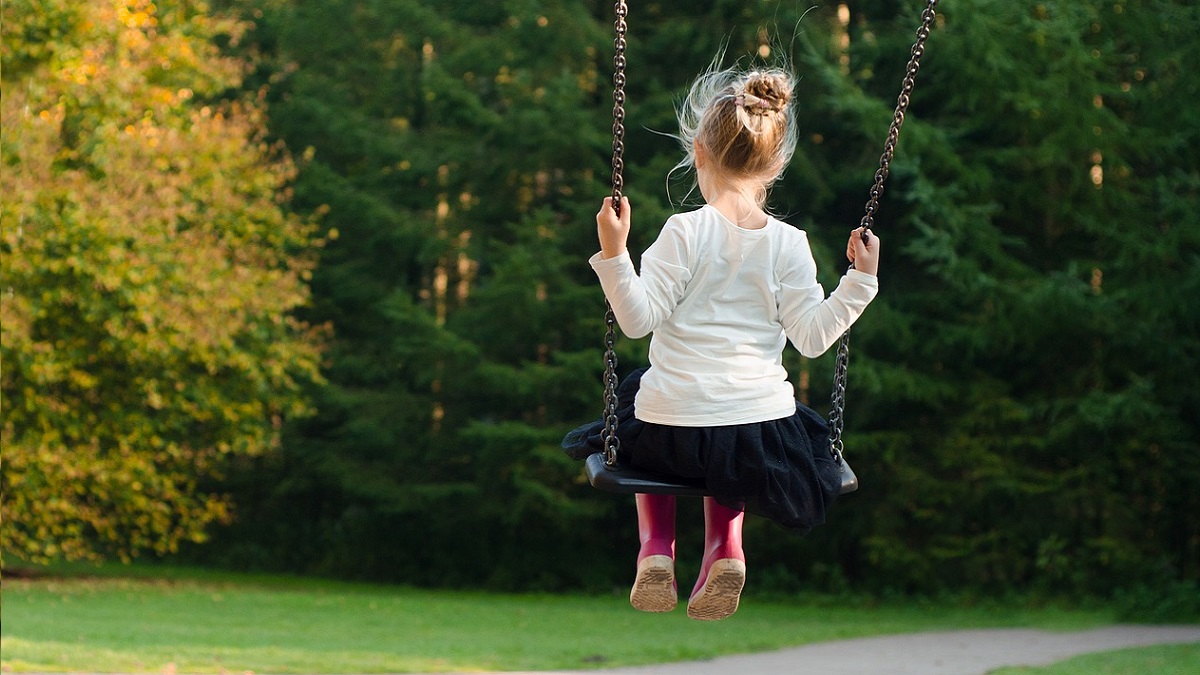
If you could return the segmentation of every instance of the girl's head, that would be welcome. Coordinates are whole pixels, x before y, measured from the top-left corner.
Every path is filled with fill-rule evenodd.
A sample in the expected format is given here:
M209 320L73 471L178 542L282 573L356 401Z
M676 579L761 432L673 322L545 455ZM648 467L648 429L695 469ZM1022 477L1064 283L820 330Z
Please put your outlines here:
M768 189L788 165L796 144L796 133L793 108L790 104L794 82L792 76L785 69L773 68L745 70L717 69L715 65L697 79L677 111L680 130L679 137L686 155L677 168L695 168L697 150L703 154L707 177L721 187L753 192L757 206L764 207Z

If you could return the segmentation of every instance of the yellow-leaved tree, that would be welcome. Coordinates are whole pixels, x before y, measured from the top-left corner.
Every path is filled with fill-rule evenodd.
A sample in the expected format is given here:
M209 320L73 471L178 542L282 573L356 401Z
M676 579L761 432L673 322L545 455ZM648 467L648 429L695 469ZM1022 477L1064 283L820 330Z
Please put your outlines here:
M168 553L184 541L202 541L206 526L230 517L228 500L198 487L232 457L260 452L277 442L281 419L304 412L303 385L318 380L319 341L315 331L290 315L308 300L307 282L316 245L313 225L288 214L281 203L294 168L283 152L264 141L265 121L260 102L222 98L240 84L245 65L223 55L218 45L237 40L244 24L212 15L204 3L191 0L7 0L4 5L0 250L2 310L2 539L3 552L30 560L131 557L145 551Z

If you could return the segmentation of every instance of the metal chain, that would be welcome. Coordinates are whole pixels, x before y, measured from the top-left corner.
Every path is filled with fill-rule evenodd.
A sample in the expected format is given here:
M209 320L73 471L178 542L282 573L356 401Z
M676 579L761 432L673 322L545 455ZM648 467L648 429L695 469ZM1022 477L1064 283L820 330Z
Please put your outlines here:
M625 0L617 0L614 7L615 18L614 25L615 32L613 65L614 69L613 82L613 99L612 188L613 208L620 214L623 184L623 160L625 131L624 122L625 118L626 50L627 42L626 38L628 9Z
M859 224L866 229L874 224L874 216L878 209L878 201L884 190L884 183L889 174L890 166L913 88L926 41L930 34L936 15L937 0L928 0L928 5L922 13L922 24L917 33L917 39L911 49L911 54L883 151L865 209L865 214Z
M619 216L622 202L624 137L626 66L626 41L628 8L625 0L617 0L614 6L615 22L613 93L612 196L613 207ZM616 319L610 303L606 300L606 305L604 421L605 425L603 439L606 465L613 468L616 464L620 441L618 437L617 357L615 351L615 331Z
M874 226L874 217L878 210L878 202L884 191L884 183L888 175L902 124L909 104L925 43L930 34L936 15L937 0L930 0L922 14L922 24L917 33L917 39L911 49L910 57L884 148L860 225L864 228L863 239L867 239L866 230ZM844 423L845 399L848 367L850 330L841 335L837 351L834 382L829 420L832 456L840 463L843 457L844 443L842 438Z
M618 378L616 373L617 363L617 358L614 347L615 343L615 330L616 320L610 304L606 301L605 365L604 386L604 432L603 439L606 465L610 467L615 466L617 453L620 447L620 440L617 434L619 423L617 415L618 401L617 391L618 385Z

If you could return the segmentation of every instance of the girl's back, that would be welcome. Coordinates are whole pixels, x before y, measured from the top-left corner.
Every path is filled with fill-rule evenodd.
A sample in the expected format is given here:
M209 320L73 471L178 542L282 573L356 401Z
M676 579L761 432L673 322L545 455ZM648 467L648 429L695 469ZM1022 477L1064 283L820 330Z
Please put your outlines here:
M634 337L653 332L649 356L652 367L643 379L637 402L639 418L656 423L695 426L759 421L790 415L794 406L794 392L781 361L788 325L798 337L822 326L813 321L824 294L816 279L816 271L804 232L769 217L762 228L740 228L711 205L670 218L655 243L643 254L641 279L645 292L612 297L623 331ZM638 282L627 278L633 267L621 258L593 262L604 283L633 288ZM839 334L836 325L823 333ZM863 292L862 305L870 298Z

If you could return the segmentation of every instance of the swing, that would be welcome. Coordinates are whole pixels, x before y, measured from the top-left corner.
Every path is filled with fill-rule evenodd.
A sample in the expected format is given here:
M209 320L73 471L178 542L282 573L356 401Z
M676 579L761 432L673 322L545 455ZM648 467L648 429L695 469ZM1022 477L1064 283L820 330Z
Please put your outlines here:
M606 299L605 370L603 451L590 455L585 461L585 472L591 485L599 490L624 494L663 494L683 496L704 496L709 494L702 479L691 480L654 473L619 462L617 455L620 444L618 436L617 358L614 350L616 318L610 305ZM865 229L872 226L912 91L922 55L936 15L937 0L927 0L916 41L912 47L900 93L860 226L864 227L863 240L868 239ZM624 143L626 39L628 9L625 0L615 2L615 28L612 184L612 204L619 214L623 184L623 159ZM848 368L849 334L849 329L840 338L836 356L834 382L829 420L831 455L841 469L841 495L853 492L860 486L857 477L844 457L842 434L844 423L845 395Z

